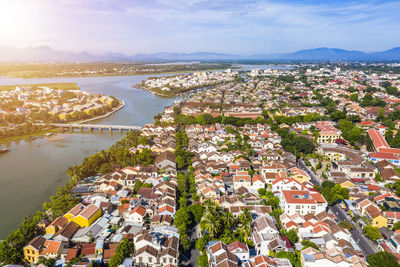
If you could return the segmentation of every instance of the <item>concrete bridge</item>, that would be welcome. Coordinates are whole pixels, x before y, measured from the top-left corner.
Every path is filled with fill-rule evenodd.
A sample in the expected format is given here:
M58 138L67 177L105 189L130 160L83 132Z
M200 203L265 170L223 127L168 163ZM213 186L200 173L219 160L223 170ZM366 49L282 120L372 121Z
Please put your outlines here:
M101 131L105 130L112 131L121 131L119 132L126 131L131 131L140 130L141 126L133 126L115 125L111 125L91 124L84 124L74 123L70 124L56 123L49 124L55 127L74 130L73 129L87 130L91 131L96 130Z

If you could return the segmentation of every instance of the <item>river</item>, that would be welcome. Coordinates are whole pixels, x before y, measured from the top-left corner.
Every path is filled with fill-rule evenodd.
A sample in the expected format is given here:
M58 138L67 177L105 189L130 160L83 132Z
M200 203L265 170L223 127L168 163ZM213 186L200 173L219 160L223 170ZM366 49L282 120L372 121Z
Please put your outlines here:
M19 141L6 144L11 152L0 155L0 215L0 239L3 238L16 228L23 218L41 208L42 203L47 200L52 193L68 179L66 171L69 166L79 164L85 157L98 151L107 148L121 138L122 134L115 132L111 133L104 131L103 133L95 132L91 133L79 132L60 134L49 138L45 137L31 141ZM47 83L76 82L81 89L90 92L111 95L125 102L125 107L108 117L91 122L92 123L141 126L152 121L154 116L173 103L174 99L161 98L139 89L133 88L132 84L138 83L152 75L142 75L140 76L118 76L63 78L27 79L0 77L0 85Z

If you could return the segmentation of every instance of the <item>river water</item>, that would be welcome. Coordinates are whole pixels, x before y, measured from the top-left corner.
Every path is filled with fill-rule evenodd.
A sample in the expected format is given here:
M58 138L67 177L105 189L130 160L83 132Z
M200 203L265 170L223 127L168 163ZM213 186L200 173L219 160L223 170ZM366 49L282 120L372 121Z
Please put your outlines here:
M95 132L79 132L60 134L31 141L23 140L6 144L11 152L0 155L0 239L3 238L16 228L23 218L41 208L42 203L48 199L51 194L68 179L66 171L69 166L79 164L85 157L98 151L107 148L124 136L117 132L110 133L105 130L103 133ZM137 84L151 75L142 76L119 76L97 77L61 78L35 79L25 79L0 77L0 85L72 82L76 82L81 89L90 92L111 95L125 102L125 107L108 117L90 123L140 126L153 121L154 116L173 103L174 99L160 98L142 90L133 88L131 84Z

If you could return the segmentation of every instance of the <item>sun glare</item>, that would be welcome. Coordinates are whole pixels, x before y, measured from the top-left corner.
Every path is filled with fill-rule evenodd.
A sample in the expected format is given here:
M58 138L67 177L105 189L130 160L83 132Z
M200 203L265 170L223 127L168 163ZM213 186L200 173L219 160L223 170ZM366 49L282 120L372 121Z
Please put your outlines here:
M34 11L31 4L27 1L21 0L0 0L0 34L4 36L11 37L16 37L21 38L31 30L34 25L32 21L34 17Z

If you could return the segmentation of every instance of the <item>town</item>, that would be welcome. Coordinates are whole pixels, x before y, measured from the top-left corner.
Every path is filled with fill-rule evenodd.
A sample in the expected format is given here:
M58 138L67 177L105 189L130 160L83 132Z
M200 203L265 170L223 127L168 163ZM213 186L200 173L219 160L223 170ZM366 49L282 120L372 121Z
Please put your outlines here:
M279 69L255 69L242 74L230 71L148 79L145 86L166 91L177 88L186 92L188 96L175 102L138 131L129 132L116 144L85 159L83 163L67 170L71 180L45 203L41 211L25 220L17 230L0 243L0 261L4 264L23 262L28 265L92 267L106 264L110 266L238 266L249 267L272 266L399 266L400 252L400 74L389 71L371 71L368 67L354 68L345 64L302 64L295 67ZM54 94L59 91L43 89L31 93ZM13 91L20 98L30 91L20 89ZM89 96L79 92L88 98L101 103L102 96ZM72 109L72 104L59 110Z
M76 84L64 83L58 84L47 84L12 86L6 86L0 87L0 137L4 137L16 135L25 132L34 131L45 127L34 125L41 123L55 123L76 122L91 119L122 107L123 103L111 96L94 94L81 90Z
M233 81L237 76L238 73L229 69L224 72L197 72L189 74L185 74L173 76L159 77L150 77L144 81L140 84L135 86L142 88L160 96L172 96L189 91L196 89L219 84L225 82Z

